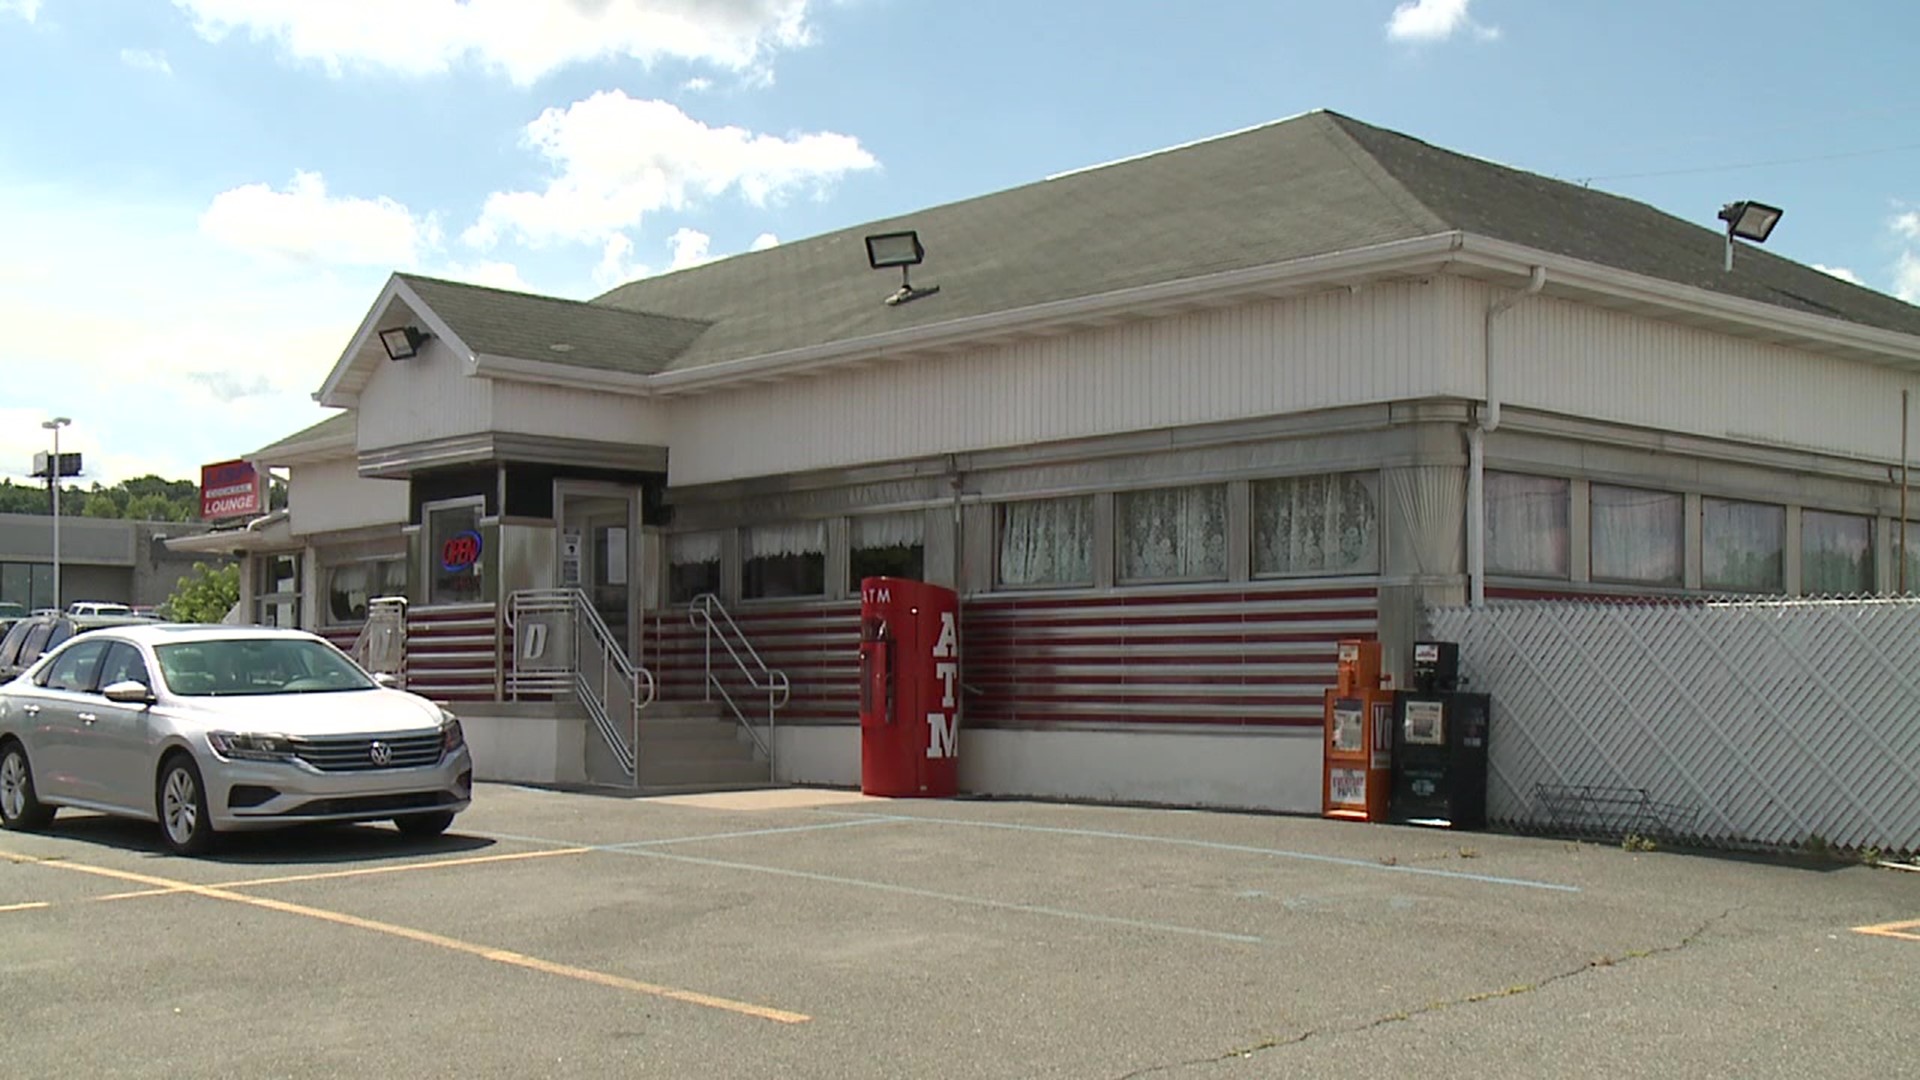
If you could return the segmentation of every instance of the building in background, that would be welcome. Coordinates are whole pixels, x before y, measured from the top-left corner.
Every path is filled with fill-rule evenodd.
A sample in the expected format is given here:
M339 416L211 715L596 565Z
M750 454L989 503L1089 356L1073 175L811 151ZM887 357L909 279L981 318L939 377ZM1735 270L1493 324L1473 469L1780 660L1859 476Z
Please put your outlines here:
M61 604L77 601L106 601L146 608L164 603L199 560L223 566L225 559L169 549L168 539L205 533L209 526L197 523L150 522L61 516ZM53 603L52 520L44 515L0 514L0 603L37 611Z

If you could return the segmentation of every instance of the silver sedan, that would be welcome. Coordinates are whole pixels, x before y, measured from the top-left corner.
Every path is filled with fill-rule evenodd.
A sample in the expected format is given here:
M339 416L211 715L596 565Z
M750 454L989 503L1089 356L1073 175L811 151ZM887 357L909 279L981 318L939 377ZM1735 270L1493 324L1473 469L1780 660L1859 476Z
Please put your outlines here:
M326 640L299 631L224 626L144 625L103 629L75 638L0 689L0 825L17 831L44 828L60 806L157 821L167 847L183 855L208 851L217 833L304 823L391 820L404 833L425 837L443 832L471 800L472 762L458 718L424 698L382 685Z

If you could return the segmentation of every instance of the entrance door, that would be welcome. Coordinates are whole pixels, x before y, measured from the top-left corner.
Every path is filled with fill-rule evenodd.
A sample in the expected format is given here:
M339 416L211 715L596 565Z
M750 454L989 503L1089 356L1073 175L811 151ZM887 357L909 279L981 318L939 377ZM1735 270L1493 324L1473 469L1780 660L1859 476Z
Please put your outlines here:
M636 491L603 485L561 486L557 586L584 591L629 659L635 656L637 643L631 629L638 624L638 567L639 509Z

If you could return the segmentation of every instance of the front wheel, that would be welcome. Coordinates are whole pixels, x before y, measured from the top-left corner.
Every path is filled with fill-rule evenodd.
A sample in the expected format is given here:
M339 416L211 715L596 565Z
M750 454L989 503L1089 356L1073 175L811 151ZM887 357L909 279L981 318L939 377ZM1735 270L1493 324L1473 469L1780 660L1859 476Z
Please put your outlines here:
M54 817L55 809L40 802L35 792L30 764L23 748L17 741L10 739L0 749L0 827L15 831L35 831L45 828Z
M394 819L394 824L403 835L418 838L430 838L444 833L451 825L455 816L454 812L438 812L403 816Z
M156 797L162 836L169 850L180 855L200 855L211 849L215 836L208 811L205 792L198 769L191 757L183 753L176 753L164 762L160 772Z

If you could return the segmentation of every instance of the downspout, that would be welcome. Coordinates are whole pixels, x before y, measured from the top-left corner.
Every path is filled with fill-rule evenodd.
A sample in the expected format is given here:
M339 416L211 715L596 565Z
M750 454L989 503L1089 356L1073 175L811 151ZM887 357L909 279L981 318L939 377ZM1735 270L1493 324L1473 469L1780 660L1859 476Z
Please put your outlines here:
M1480 608L1485 602L1484 436L1499 427L1501 402L1495 377L1492 331L1495 318L1528 297L1537 295L1546 284L1546 268L1535 264L1531 269L1528 283L1523 290L1496 301L1485 312L1483 328L1483 371L1484 403L1477 413L1477 422L1468 428L1469 458L1467 523L1468 569L1471 606Z

